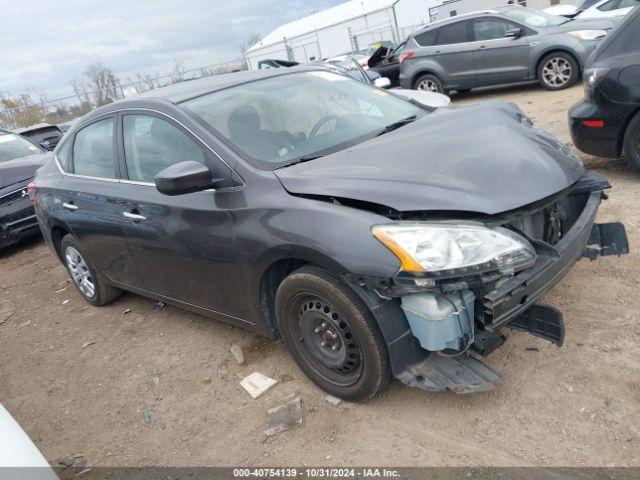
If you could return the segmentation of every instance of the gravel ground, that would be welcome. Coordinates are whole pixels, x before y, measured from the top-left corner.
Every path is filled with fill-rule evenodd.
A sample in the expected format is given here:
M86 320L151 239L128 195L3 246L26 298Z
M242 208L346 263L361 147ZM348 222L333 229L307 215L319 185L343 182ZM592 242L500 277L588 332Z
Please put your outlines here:
M625 162L583 156L586 166L605 175L615 187L601 210L599 221L622 220L627 226L633 254L622 259L607 258L594 262L582 261L546 298L564 311L567 324L566 345L561 349L523 333L513 333L506 345L486 361L507 376L506 384L494 392L469 396L430 394L394 382L384 394L367 404L328 404L324 393L308 381L278 343L172 307L158 309L151 300L128 294L108 307L94 308L84 303L67 279L66 271L38 238L0 253L0 401L16 418L51 463L64 454L83 454L93 466L329 465L362 466L385 464L391 466L640 466L640 325L638 234L640 179ZM514 101L543 127L570 143L565 112L582 96L581 86L562 92L544 92L536 86L519 86L472 93L454 98L455 104L495 99ZM266 439L266 410L297 390L301 393L304 422L301 427ZM239 380L256 370L280 380L276 386L255 401L239 387ZM239 366L228 350L233 343L242 346L247 364Z

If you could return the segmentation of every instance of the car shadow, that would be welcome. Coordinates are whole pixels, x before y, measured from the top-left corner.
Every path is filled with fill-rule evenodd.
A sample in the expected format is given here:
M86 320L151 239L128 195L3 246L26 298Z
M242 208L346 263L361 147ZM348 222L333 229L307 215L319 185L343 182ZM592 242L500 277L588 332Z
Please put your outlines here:
M0 260L6 259L18 254L25 250L35 247L43 243L44 238L40 235L34 235L21 240L17 243L4 248L0 248Z
M456 93L451 96L453 100L471 99L490 96L497 96L512 93L518 93L542 90L542 88L538 82L527 82L525 83L511 84L507 85L486 87L477 88L467 92L461 92L453 91Z

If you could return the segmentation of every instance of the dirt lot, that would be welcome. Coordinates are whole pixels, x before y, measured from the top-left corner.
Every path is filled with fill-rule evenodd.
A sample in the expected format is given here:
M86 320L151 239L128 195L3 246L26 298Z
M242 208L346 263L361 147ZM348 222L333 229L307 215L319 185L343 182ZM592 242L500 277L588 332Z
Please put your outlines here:
M583 260L546 299L564 311L567 324L567 343L561 349L522 333L513 333L506 345L487 361L506 376L508 382L497 391L479 395L429 394L394 383L382 396L368 403L333 406L324 400L325 394L308 381L284 351L282 345L174 308L156 309L153 301L130 295L105 308L90 308L69 284L65 270L41 241L34 240L0 253L0 323L8 312L14 312L0 327L0 399L52 463L61 455L83 453L93 466L190 465L277 465L502 466L544 465L559 466L640 466L640 336L639 259L640 179L625 162L583 157L587 166L605 175L615 187L600 213L600 221L622 220L627 226L633 254L622 259L606 258L593 263ZM526 86L470 94L454 99L458 104L496 98L516 102L542 127L570 142L565 112L583 94L580 86L557 94ZM294 391L301 391L304 419L302 427L265 440L266 410ZM240 388L239 379L256 370L280 379L280 383L255 401ZM240 367L228 351L233 342L242 345L248 361Z

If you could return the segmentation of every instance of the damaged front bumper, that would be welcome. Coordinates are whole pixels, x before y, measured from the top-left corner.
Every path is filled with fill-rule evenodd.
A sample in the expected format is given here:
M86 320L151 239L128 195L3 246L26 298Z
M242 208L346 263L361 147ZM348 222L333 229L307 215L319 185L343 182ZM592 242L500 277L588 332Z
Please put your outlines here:
M504 381L503 376L480 361L481 357L488 355L502 344L505 338L499 331L504 327L525 331L559 345L564 342L564 325L561 311L552 307L538 304L539 300L568 273L578 260L584 257L594 260L599 256L620 255L630 253L625 227L621 223L595 224L599 204L605 196L601 188L589 193L581 212L571 227L555 245L530 238L538 254L535 266L492 285L478 285L473 289L476 296L475 322L476 330L471 347L462 352L430 352L421 347L417 332L413 332L401 307L401 300L397 290L383 290L359 282L359 292L372 309L387 343L394 376L405 384L432 392L451 390L457 393L470 393L491 390ZM440 291L444 294L471 288L471 282L440 285Z

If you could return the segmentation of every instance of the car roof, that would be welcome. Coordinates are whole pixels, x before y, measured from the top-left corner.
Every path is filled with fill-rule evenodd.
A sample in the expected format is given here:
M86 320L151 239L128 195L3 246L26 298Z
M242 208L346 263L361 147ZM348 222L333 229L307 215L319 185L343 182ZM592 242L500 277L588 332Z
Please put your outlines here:
M446 18L433 22L421 29L415 32L412 36L446 25L461 21L483 17L489 15L498 15L515 8L523 8L518 5L509 5L507 6L503 6L482 10L475 11Z
M319 67L303 67L297 66L290 68L256 70L236 72L212 76L192 81L184 82L148 91L141 94L136 98L148 98L163 99L175 104L194 98L221 90L240 85L296 72L319 70Z

